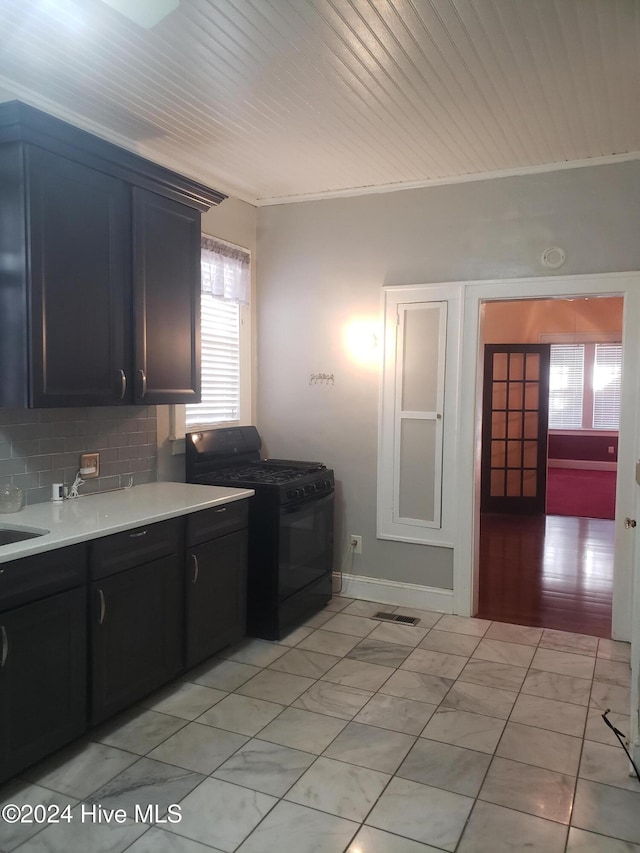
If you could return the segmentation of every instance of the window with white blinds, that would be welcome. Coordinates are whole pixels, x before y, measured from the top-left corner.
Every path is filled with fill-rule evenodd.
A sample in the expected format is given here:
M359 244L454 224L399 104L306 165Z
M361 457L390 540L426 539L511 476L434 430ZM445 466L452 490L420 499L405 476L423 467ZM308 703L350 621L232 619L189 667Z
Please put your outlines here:
M619 426L621 391L622 346L616 345L595 344L595 350L593 384L594 390L593 429L612 429L617 430Z
M186 405L186 425L189 429L195 426L233 421L239 419L240 381L240 343L239 304L215 299L210 293L201 293L201 371L202 395L200 404Z
M202 395L200 404L187 405L185 414L187 431L196 427L240 420L241 378L241 356L242 306L247 304L249 285L249 256L246 252L203 234L202 245L201 340L201 373Z
M553 429L582 429L583 421L584 363L584 345L551 345L550 350L549 413L549 427Z
M621 385L622 348L620 344L585 343L581 344L555 344L550 347L549 425L550 429L586 429L617 430L619 426Z

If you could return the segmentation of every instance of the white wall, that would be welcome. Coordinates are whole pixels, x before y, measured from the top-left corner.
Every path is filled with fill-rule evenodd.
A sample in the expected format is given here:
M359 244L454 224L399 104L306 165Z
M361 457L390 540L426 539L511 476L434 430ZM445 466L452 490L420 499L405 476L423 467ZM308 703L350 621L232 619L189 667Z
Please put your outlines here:
M234 198L228 198L219 205L210 209L202 218L202 232L230 242L249 250L252 256L252 313L255 319L256 293L256 208L249 204ZM157 406L158 432L158 479L164 481L184 481L184 453L173 457L170 431L169 406ZM251 410L245 418L246 422L252 422L256 407L256 383L255 379L256 351L256 325L255 320L252 324L249 359L252 366L251 399Z
M375 366L356 363L348 353L341 333L351 320L363 317L380 321L381 285L549 275L539 261L543 250L551 246L562 246L567 256L562 275L640 269L640 163L624 163L375 195L265 207L258 210L258 376L257 421L269 455L320 460L334 467L338 481L336 567L347 552L347 535L360 534L363 538L363 554L344 564L345 572L451 589L452 585L452 556L449 550L375 540L378 373ZM310 373L334 373L334 387L308 385Z

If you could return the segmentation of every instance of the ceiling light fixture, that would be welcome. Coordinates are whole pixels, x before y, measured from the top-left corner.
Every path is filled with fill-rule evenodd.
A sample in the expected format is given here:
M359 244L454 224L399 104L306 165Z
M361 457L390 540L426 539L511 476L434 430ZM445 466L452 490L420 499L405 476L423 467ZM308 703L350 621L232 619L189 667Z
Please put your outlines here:
M180 6L180 0L102 0L102 1L140 26L148 29L152 28L172 12Z

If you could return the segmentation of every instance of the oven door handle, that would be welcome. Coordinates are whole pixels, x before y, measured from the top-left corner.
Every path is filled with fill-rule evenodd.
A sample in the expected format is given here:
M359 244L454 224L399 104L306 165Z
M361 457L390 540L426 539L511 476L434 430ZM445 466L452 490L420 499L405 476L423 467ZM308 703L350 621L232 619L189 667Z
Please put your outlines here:
M313 506L314 509L320 508L334 500L334 489L330 493L319 497L312 495L299 500L293 505L283 507L282 514L288 515L302 512L306 510L309 506Z

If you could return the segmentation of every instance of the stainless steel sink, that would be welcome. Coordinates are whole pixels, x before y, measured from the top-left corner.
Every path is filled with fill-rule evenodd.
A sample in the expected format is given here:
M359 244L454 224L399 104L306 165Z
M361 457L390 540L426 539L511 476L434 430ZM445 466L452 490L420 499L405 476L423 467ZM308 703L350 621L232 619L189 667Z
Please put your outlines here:
M0 527L0 546L15 543L44 535L51 531L46 530L30 530L23 528L14 528Z

